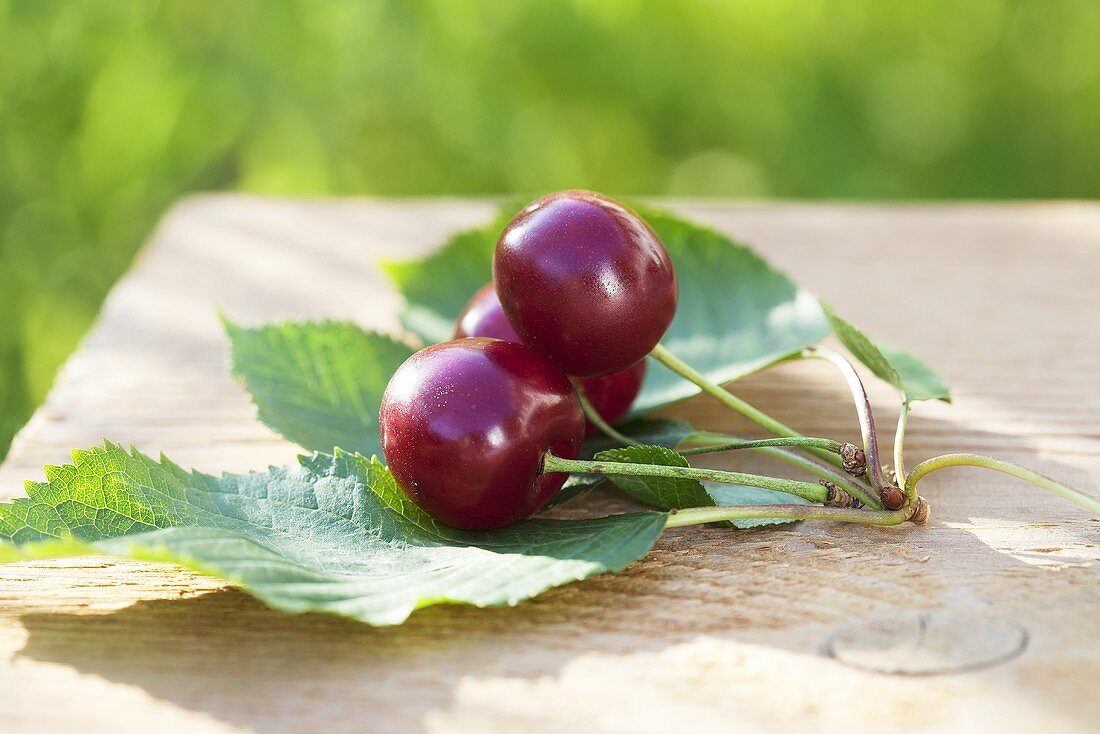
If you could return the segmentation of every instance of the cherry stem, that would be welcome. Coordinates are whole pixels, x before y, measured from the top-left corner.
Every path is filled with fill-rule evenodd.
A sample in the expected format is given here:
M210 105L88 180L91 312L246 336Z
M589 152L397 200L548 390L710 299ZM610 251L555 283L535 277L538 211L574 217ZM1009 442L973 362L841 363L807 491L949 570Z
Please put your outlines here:
M606 435L614 440L626 445L639 445L639 442L619 432L606 422L590 402L585 394L582 384L577 380L571 378L576 393L584 413L589 422Z
M891 526L898 525L908 520L912 513L912 508L908 506L896 511L874 510L859 510L808 505L769 505L703 507L683 509L669 515L665 528L671 528L716 522L755 519L808 520L834 521L873 526Z
M907 499L915 498L917 484L921 478L934 471L948 467L967 466L989 469L1021 479L1080 505L1095 516L1100 517L1100 500L1077 491L1036 472L1014 464L983 455L961 454L944 454L916 465L905 481L905 492Z
M652 357L669 369L697 386L706 393L714 397L728 407L740 413L758 425L779 436L788 437L803 437L801 434L707 379L705 376L677 357L661 344L657 344L650 353ZM810 448L808 451L838 466L842 465L839 456L828 451Z
M795 495L819 505L828 499L828 489L820 484L744 473L702 468L587 460L564 459L547 452L544 457L543 473L574 473L690 479L763 488Z
M815 346L803 350L802 357L822 359L831 363L842 373L849 387L856 409L861 431L867 463L867 472L874 489L881 493L882 489L890 484L885 477L880 459L877 435L871 405L865 388L858 374L849 360L839 353L827 347Z
M731 450L792 446L804 448L817 448L839 454L844 444L831 439L810 437L782 437L756 440L731 438L724 442L680 451L681 454L686 456L720 452Z
M907 399L903 401L900 411L894 439L893 456L894 462L895 480L900 486L906 481L907 475L904 460L904 442L907 425L908 416L910 411L910 403Z
M796 452L773 446L753 446L748 448L788 463L826 480L846 491L865 505L877 509L884 509L878 497L873 497L866 486L857 482L850 476L837 470L819 463ZM708 442L729 443L748 441L739 437L709 432L697 432L685 438L684 443ZM685 454L693 453L694 449L679 452Z

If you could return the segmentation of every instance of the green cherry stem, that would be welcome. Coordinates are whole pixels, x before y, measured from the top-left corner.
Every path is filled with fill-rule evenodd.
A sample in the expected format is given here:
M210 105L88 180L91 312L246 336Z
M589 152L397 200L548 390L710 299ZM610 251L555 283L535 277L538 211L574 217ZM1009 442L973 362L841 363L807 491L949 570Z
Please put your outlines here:
M828 489L821 484L743 473L702 468L585 460L564 459L548 452L544 455L543 468L544 473L574 473L690 479L763 488L795 495L814 503L823 504L828 498Z
M589 422L610 438L625 445L638 445L639 442L619 432L604 420L588 399L580 381L571 378L576 393L584 413Z
M819 463L794 451L788 450L779 446L750 446L746 445L742 448L747 448L788 463L825 480L844 490L867 506L876 509L884 509L878 496L873 496L866 485L855 481L852 477L840 471ZM715 443L728 446L739 442L743 444L759 443L724 434L705 432L697 432L688 436L683 442L689 445L699 442ZM678 450L682 455L705 452L694 449ZM770 439L766 441L781 440L786 439ZM699 449L710 448L705 446Z
M904 488L907 499L911 500L916 497L916 486L919 480L931 472L950 467L965 466L983 468L1003 473L1031 483L1077 504L1089 511L1095 516L1100 517L1100 500L1068 487L1036 472L1014 464L982 455L958 453L942 455L919 463L906 478Z
M816 520L843 522L874 526L889 526L898 525L909 519L912 513L908 506L896 511L872 510L859 510L808 505L779 505L772 505L700 507L683 509L669 515L665 527L670 528L725 521L755 519Z
M652 357L676 374L693 383L706 393L714 397L728 407L740 413L758 425L779 436L788 437L801 437L801 434L707 379L705 376L677 357L661 344L657 344L650 353ZM820 449L809 449L810 452L836 465L840 466L841 460L837 455Z

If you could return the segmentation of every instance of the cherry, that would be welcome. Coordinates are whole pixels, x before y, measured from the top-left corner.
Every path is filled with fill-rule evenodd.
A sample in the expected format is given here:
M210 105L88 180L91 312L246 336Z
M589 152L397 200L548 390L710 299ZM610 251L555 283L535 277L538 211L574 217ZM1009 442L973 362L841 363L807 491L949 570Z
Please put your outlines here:
M507 225L496 245L493 268L495 286L508 319L524 342L546 355L568 374L584 377L609 374L627 368L644 358L659 342L674 317L677 301L677 284L673 266L659 238L640 217L616 201L593 192L572 190L550 194L528 205Z
M639 392L646 372L646 360L642 359L624 370L603 376L580 379L580 386L591 405L608 424L613 424L625 415ZM492 282L478 290L457 320L454 338L475 337L486 337L519 343L523 342L507 320ZM587 422L587 433L592 433L597 429L591 422Z
M585 422L580 403L567 376L529 345L471 337L424 348L408 359L393 375L382 398L379 419L382 450L396 482L413 502L437 519L461 529L490 529L513 523L538 511L561 487L568 475L564 473L541 473L544 454L548 451L565 458L577 458L582 446Z
M524 343L509 322L494 288L494 284L490 282L482 287L473 295L456 321L454 338L479 337L500 339L506 341L520 343Z

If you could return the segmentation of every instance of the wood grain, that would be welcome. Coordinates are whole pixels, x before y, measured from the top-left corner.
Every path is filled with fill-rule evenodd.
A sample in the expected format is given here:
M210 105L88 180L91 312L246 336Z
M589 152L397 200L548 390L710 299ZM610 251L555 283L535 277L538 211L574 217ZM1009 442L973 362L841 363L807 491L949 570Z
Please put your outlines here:
M401 627L376 629L337 618L282 615L217 582L172 567L95 558L0 566L0 731L7 732L389 732L910 731L1093 732L1100 728L1100 576L1100 525L1073 506L995 474L958 469L929 477L921 486L934 508L930 525L886 530L813 524L751 532L690 528L670 532L650 556L622 573L564 587L513 609L433 608ZM1021 462L1093 494L1100 494L1100 290L1100 206L1080 203L924 206L743 205L684 203L675 208L747 240L873 335L902 344L937 367L955 386L955 405L919 405L910 425L910 463L944 450L978 450ZM489 201L292 201L219 194L185 200L168 213L142 257L111 294L96 327L64 367L46 403L18 437L0 473L0 497L21 494L21 481L105 436L204 471L241 470L291 462L297 450L258 423L245 392L225 375L226 350L215 309L250 324L285 317L337 316L392 330L399 302L373 263L425 252L456 228L481 222L494 209ZM889 625L916 611L960 639L885 638L878 660L999 650L998 630L1024 628L1027 647L1010 661L968 673L928 676L883 675L845 665L828 655L829 641ZM842 385L824 364L788 365L738 383L737 393L810 433L852 439L859 435ZM713 429L751 430L708 400L699 397L668 411ZM884 427L897 416L891 392L876 384L872 392ZM718 457L714 466L770 468L759 459ZM971 640L957 620L977 619Z

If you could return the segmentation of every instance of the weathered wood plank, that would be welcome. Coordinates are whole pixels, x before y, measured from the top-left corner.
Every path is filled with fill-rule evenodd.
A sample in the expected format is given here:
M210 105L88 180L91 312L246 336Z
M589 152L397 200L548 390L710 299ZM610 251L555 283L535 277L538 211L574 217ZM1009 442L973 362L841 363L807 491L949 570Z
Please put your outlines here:
M623 573L565 587L514 609L438 608L419 613L403 628L375 629L335 618L279 615L219 583L170 567L93 558L0 566L0 731L479 731L856 730L957 731L996 726L1002 731L1095 731L1100 722L1100 698L1093 693L1100 671L1100 525L1072 506L992 474L963 470L931 477L921 488L935 508L929 527L880 530L812 524L762 532L686 529L668 535L650 557ZM1100 206L1067 204L947 206L683 205L679 209L755 243L768 257L878 337L900 343L934 364L955 385L955 406L920 405L910 424L910 463L940 450L982 450L1025 463L1095 494L1100 492L1099 294L1093 282L1100 271ZM493 208L486 202L281 201L226 195L190 199L171 211L134 269L113 291L98 322L0 468L0 496L18 495L21 481L105 436L207 471L242 470L291 461L296 450L256 422L246 395L225 375L225 347L214 309L248 322L307 316L346 316L372 327L393 328L398 302L371 262L425 251L457 227L480 222ZM898 617L908 608L984 618L1021 625L1029 637L1025 653L1004 664L967 674L916 678L880 675L845 666L822 654L831 636L871 617ZM827 367L788 365L747 380L737 392L810 433L855 438L855 425L842 387ZM695 399L670 412L714 428L745 428L706 399ZM896 416L889 390L874 386L883 426ZM930 654L896 647L892 658ZM949 649L976 644L962 636Z

